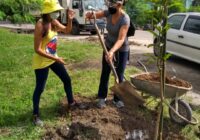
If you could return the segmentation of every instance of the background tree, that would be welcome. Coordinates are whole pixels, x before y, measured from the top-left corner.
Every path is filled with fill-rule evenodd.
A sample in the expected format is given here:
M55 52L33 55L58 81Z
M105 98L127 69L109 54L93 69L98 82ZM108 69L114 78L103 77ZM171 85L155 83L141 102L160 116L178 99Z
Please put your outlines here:
M192 5L193 6L200 6L200 0L193 0Z
M189 9L188 11L191 12L200 12L200 0L194 0L192 3L192 5Z
M33 22L34 21L34 17L32 16L30 12L36 10L40 9L42 0L0 0L0 20L8 20L15 23Z
M151 10L151 5L147 2L145 1L147 0L129 0L126 4L126 10L129 15L131 19L136 25L143 26L148 23L151 23L151 17L149 13L150 8Z
M185 12L186 10L185 4L185 0L169 0L168 14L179 12Z
M135 24L139 26L143 26L147 24L151 24L152 22L152 10L156 9L155 8L155 2L158 3L160 2L155 0L128 0L126 4L126 10L130 17L132 21L134 21ZM169 0L168 5L168 14L174 13L177 12L184 12L186 11L185 4L185 0Z

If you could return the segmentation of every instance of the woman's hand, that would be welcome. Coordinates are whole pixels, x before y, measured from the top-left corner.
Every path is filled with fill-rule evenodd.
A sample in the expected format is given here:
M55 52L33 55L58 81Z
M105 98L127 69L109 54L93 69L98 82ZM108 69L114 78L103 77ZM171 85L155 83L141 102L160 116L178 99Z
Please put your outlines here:
M68 11L68 19L71 20L75 17L75 11L71 9L67 9Z
M113 61L114 53L111 49L108 53L108 55L106 55L106 60L109 64L110 63Z
M59 57L57 59L56 57L56 62L58 62L64 65L66 65L66 62L62 59L64 58Z

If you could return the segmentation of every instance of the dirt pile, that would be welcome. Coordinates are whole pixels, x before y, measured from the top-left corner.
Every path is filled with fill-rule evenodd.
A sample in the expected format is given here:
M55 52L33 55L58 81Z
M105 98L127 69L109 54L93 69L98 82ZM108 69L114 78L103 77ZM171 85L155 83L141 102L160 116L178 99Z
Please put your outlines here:
M80 140L91 139L100 140L99 130L90 126L87 126L83 124L79 123L72 123L69 128L66 124L66 126L62 126L54 128L47 128L47 132L45 134L43 138L45 140Z
M168 76L166 78L166 83L172 85L183 87L189 88L192 86L187 82L185 81L174 77ZM160 75L159 75L156 73L152 73L150 74L140 75L135 78L139 80L151 81L156 82L160 82Z
M61 117L69 116L70 113L72 124L69 126L65 125L57 127L51 128L47 128L47 131L42 139L49 140L55 139L58 140L126 140L131 140L140 139L149 140L153 139L154 130L155 124L155 119L157 114L156 111L149 110L145 108L134 109L130 107L126 107L122 109L118 109L113 105L111 96L107 99L107 107L103 109L97 109L96 104L95 98L90 98L86 97L76 96L76 99L80 102L85 105L85 109L75 109L71 111L67 110L67 103L65 97L60 103L61 110L59 111ZM171 128L166 127L164 133L164 137L170 140L174 140L175 137L178 140L185 140L181 135L180 137L178 132L172 133L175 132L169 129Z

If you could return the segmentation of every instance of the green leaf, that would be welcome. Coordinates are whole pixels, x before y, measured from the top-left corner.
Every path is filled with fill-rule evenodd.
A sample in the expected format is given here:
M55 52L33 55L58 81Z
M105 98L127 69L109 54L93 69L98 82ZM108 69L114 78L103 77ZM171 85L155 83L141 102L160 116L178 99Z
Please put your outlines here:
M154 35L154 37L158 37L159 36L158 33L154 32L156 31L149 30L147 31Z
M161 26L157 25L159 26L155 26L155 28L160 34L162 31L162 30Z
M163 34L166 30L166 32L170 29L170 25L168 24L164 27Z
M173 55L171 54L167 53L169 54L165 54L165 56L163 58L165 61L171 57Z

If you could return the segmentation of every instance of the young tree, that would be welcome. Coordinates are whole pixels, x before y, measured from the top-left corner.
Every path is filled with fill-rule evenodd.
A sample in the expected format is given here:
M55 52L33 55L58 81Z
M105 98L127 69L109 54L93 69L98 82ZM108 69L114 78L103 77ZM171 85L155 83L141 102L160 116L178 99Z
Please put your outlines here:
M157 55L157 61L158 71L160 75L160 99L158 113L157 121L156 125L155 130L154 140L162 140L163 138L162 132L163 130L163 109L164 103L165 89L166 69L165 71L166 63L166 59L170 56L166 54L166 42L167 32L169 28L169 25L167 24L168 14L169 0L148 0L152 3L153 9L151 13L152 13L153 25L156 31L151 31L155 38L157 38L157 40L155 44L149 45L154 47L156 49Z

